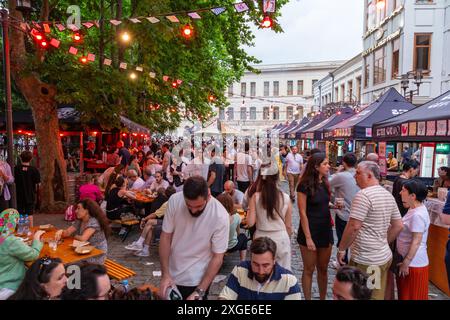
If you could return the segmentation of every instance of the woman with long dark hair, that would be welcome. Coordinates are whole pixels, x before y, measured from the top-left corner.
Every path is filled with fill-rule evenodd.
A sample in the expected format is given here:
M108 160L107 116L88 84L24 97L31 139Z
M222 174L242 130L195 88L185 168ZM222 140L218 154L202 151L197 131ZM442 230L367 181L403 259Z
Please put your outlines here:
M256 224L256 231L253 238L265 237L269 237L277 244L276 261L285 269L291 270L291 255L290 236L292 233L292 206L289 196L280 190L278 186L279 175L278 170L270 170L274 168L262 167L260 173L261 179L257 186L257 190L250 199L249 210L247 216L247 225L250 227Z
M317 267L317 276L321 301L325 299L327 290L328 274L327 272L334 240L333 238L331 217L329 205L330 201L330 187L328 181L328 175L330 167L328 160L324 153L316 153L311 156L307 163L305 171L301 178L297 188L298 198L298 204L300 216L300 223L297 240L299 244L304 266L302 277L302 285L305 299L310 300L313 274Z
M105 196L105 200L109 195L109 193L111 189L116 181L117 178L122 175L125 168L122 164L119 164L119 165L115 167L112 173L108 176L104 194Z
M67 283L66 271L62 261L58 258L49 258L45 257L39 259L33 263L26 273L24 279L17 290L8 300L48 300L59 299L60 296Z
M87 262L103 264L106 258L106 254L108 249L107 238L110 235L111 231L108 220L99 205L94 201L90 199L85 199L77 203L76 212L77 220L70 227L65 230L58 230L55 237L58 241L62 237L69 237L75 234L74 238L79 241L88 241L93 246L105 252L106 253L98 257L87 259Z

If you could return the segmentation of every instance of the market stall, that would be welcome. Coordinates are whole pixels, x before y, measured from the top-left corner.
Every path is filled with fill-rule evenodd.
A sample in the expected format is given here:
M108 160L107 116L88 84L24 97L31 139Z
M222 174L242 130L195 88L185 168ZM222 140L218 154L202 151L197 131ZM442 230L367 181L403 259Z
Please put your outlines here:
M376 144L373 142L372 129L373 124L396 116L415 108L415 106L410 103L392 87L374 102L355 114L355 115L335 125L324 130L324 139L331 140L351 141L351 148L347 151L354 151L359 158L364 158L367 154L376 152Z

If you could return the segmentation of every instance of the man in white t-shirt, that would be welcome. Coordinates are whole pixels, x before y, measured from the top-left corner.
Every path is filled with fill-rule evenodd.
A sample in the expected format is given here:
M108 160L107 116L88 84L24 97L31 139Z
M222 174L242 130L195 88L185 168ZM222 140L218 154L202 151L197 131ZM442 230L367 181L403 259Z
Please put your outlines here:
M249 145L247 142L245 145L245 153L241 152L237 153L235 167L236 167L235 178L237 182L239 190L244 193L247 189L253 182L253 171L252 158L249 154Z
M224 193L226 193L232 197L235 209L242 209L243 202L244 198L244 193L243 193L239 190L236 189L234 183L230 180L225 182L224 187Z
M295 146L293 146L290 153L286 156L286 160L284 170L284 176L287 177L289 183L290 197L292 201L295 201L296 188L298 183L300 174L302 170L303 164L303 160L302 156L298 152L298 148Z
M157 192L158 189L161 188L167 189L169 187L169 183L165 180L163 179L162 174L161 172L157 172L155 175L155 181L151 184L150 188L151 192Z
M229 215L221 203L211 196L206 180L199 176L194 176L185 181L183 192L179 192L170 198L163 222L159 251L162 274L159 293L161 298L165 298L167 288L176 286L185 300L206 299L210 285L221 267L224 254L228 249L229 226Z
M370 161L363 161L358 165L355 176L357 184L361 189L353 199L348 222L338 248L337 260L341 265L344 264L344 259L347 249L351 247L351 255L349 265L359 268L370 276L374 275L372 297L373 300L384 300L388 272L392 261L392 253L388 244L395 240L403 228L401 217L397 204L392 194L385 189L379 184L380 174L379 166L375 163Z
M145 182L142 178L138 177L137 171L133 169L128 171L129 186L128 186L130 190L141 190L145 183Z

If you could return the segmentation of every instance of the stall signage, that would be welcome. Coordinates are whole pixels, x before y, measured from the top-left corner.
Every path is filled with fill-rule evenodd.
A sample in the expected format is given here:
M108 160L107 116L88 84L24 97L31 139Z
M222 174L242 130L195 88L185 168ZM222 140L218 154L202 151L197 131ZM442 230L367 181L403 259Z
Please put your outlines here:
M404 137L404 136L408 136L408 123L405 123L401 125L401 136Z
M418 126L417 133L418 136L425 136L426 130L426 123L424 122L418 122Z
M436 122L434 121L427 121L427 123L426 128L427 126L426 136L434 136L436 132Z
M401 129L399 125L395 125L397 126L390 126L385 128L379 129L377 130L382 130L382 136L388 136L386 137L395 136L399 136L401 133Z
M450 136L450 120L448 120L448 131L447 136Z
M380 168L380 172L382 176L386 176L387 172L386 150L386 142L379 142L378 145L379 164Z
M366 137L372 137L372 128L366 128Z
M372 47L366 50L362 53L363 58L364 57L370 54L377 49L381 47L387 43L395 39L400 36L402 30L400 29L395 32L391 34L385 38L379 41Z
M378 137L382 137L386 136L386 128L377 128L376 131L376 136Z
M302 133L302 139L309 139L313 140L314 138L314 133L312 132L308 132L306 133Z
M450 153L450 144L437 144L436 147L436 152L443 153L447 154Z
M447 120L441 120L437 121L437 128L436 135L439 136L445 136L447 133Z
M413 122L409 123L409 136L416 136L417 124L417 122Z

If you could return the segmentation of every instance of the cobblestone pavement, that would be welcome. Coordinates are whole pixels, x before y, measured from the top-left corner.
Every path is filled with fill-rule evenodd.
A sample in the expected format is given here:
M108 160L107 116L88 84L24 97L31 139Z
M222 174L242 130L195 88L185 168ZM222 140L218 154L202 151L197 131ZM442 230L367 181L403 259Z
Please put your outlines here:
M139 236L139 229L137 226L130 234L123 244L115 232L108 240L109 246L108 258L118 262L129 268L133 269L137 275L129 280L130 287L143 284L148 282L158 287L161 277L153 273L161 270L159 261L157 244L152 244L150 251L150 257L142 258L134 256L130 251L124 249L125 246L136 240ZM211 284L209 299L216 299L222 288L226 282L226 278L230 273L234 266L239 263L239 253L235 252L226 256L222 267L212 286ZM303 267L299 247L296 241L296 233L299 223L299 216L297 207L294 204L293 219L295 233L292 237L292 271L300 280ZM35 224L45 224L50 223L60 228L67 226L69 224L64 220L62 215L39 214L35 216ZM430 283L429 290L429 298L433 300L450 300L450 298ZM327 299L332 299L331 287L336 273L330 262L329 266ZM315 274L313 280L312 295L313 299L319 299L319 292ZM282 188L286 191L288 191L287 183L282 183ZM332 262L336 254L336 247L333 247Z

